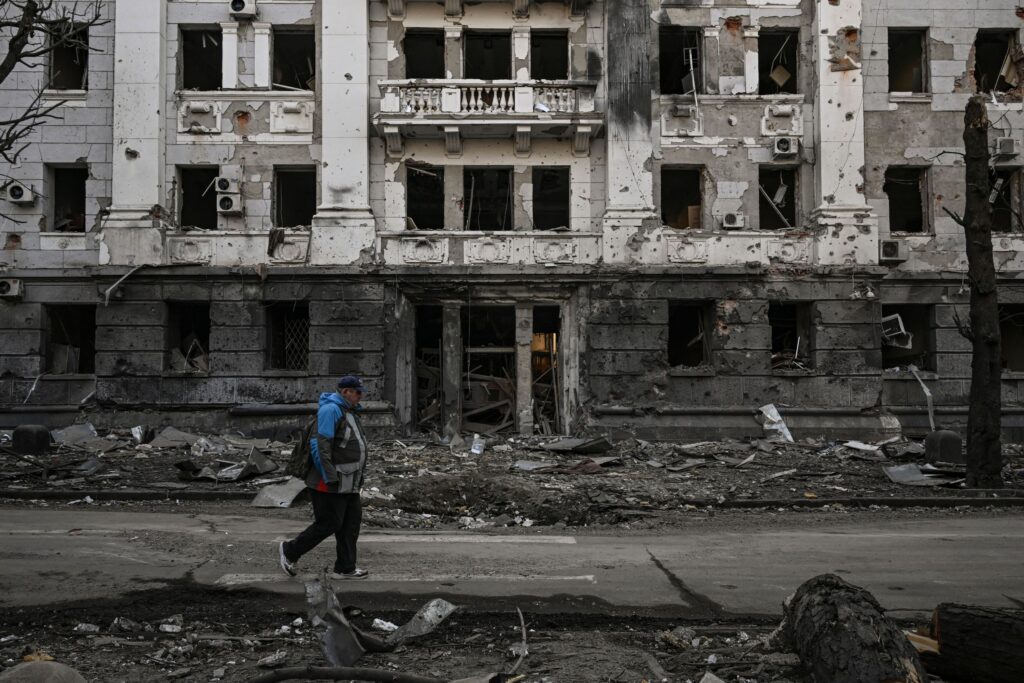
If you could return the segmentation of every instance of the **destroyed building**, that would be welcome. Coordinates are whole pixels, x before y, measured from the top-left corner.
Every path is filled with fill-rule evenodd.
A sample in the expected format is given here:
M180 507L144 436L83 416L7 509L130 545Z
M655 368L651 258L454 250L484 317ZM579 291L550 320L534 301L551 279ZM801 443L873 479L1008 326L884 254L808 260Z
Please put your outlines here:
M969 310L963 230L950 214L964 211L962 115L969 96L986 93L992 130L995 247L1005 339L1004 428L1020 430L1024 314L1021 144L1024 13L1011 0L899 3L878 0L368 0L133 0L103 3L108 22L88 29L88 50L54 54L35 69L19 69L2 86L5 118L25 107L39 88L63 118L40 127L17 166L3 165L0 198L0 414L5 422L67 422L69 413L152 410L185 427L293 418L343 373L359 372L369 385L369 422L402 430L550 433L619 429L650 437L740 436L760 431L751 415L764 403L780 404L792 429L841 436L928 425L922 382L930 390L942 425L965 423L971 348L955 327Z

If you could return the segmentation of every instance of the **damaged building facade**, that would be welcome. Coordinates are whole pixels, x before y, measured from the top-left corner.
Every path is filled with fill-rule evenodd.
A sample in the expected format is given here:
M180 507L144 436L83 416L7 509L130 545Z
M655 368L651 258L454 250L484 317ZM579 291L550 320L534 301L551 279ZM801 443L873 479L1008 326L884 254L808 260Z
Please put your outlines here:
M292 419L344 372L365 376L370 424L410 431L550 434L620 429L651 438L742 436L760 431L752 415L761 404L776 403L794 431L854 436L929 425L921 382L930 390L942 425L965 423L971 348L955 327L969 304L963 231L949 214L964 210L962 112L972 93L987 93L992 124L994 239L1003 319L1006 429L1022 427L1018 384L1024 376L1021 195L1024 64L1019 44L1024 15L1013 2L889 2L882 0L545 0L131 0L103 5L108 22L90 29L88 54L60 55L3 83L5 114L24 106L43 85L64 119L41 127L17 166L1 167L0 414L9 426L26 420L64 422L76 411L129 415L146 409L195 427Z

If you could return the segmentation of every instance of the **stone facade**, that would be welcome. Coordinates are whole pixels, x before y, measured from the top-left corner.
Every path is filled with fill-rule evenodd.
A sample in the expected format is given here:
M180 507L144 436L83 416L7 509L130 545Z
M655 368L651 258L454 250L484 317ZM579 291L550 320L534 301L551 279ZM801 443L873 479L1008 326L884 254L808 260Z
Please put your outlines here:
M90 30L86 88L46 92L64 119L41 127L18 166L0 170L38 195L33 203L0 202L0 276L15 288L0 301L0 414L7 425L33 419L60 423L79 410L156 411L165 419L205 426L293 421L345 371L366 376L373 424L402 430L505 429L521 433L623 430L654 437L744 436L760 431L752 417L759 405L778 403L794 431L860 437L929 425L920 380L930 388L942 424L965 422L971 349L955 328L968 302L962 230L949 214L963 208L962 116L969 95L988 91L1001 229L994 240L1006 321L1005 426L1019 430L1024 356L1021 218L1022 16L1014 2L777 0L353 1L258 0L235 14L226 0L108 0L105 23ZM46 81L45 66L17 71L3 85L3 115L18 111ZM62 218L84 193L84 218Z

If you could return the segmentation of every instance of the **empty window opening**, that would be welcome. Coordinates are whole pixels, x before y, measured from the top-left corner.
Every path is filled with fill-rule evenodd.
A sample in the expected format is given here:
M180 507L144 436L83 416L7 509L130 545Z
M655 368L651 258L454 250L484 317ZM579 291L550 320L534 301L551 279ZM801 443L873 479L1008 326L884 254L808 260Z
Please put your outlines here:
M274 369L296 371L304 371L308 369L310 317L308 303L296 301L288 302L273 302L266 307L268 327L269 347L268 367Z
M659 54L660 88L661 94L686 94L703 92L703 78L702 51L703 29L697 28L674 26L662 26L659 31Z
M464 174L464 197L466 229L473 231L497 231L510 230L512 226L512 168L481 168L466 167Z
M444 211L444 167L407 163L406 167L407 175L407 228L413 230L439 230L445 228Z
M220 89L222 85L222 36L219 28L190 28L181 30L180 46L181 56L181 89L207 91Z
M912 304L882 305L881 335L882 339L882 360L884 369L905 369L912 364L921 370L932 371L936 369L935 358L934 307L930 305Z
M974 73L976 88L978 93L1005 92L1014 88L1020 84L1013 57L1017 49L1016 30L979 30L975 42L975 68Z
M219 169L215 167L184 167L179 169L180 217L179 225L184 229L189 228L195 228L213 230L217 228L217 194L214 182L219 173Z
M315 167L276 167L274 171L275 191L275 226L282 227L311 226L316 209L317 180Z
M1014 372L1024 372L1024 304L999 304L999 310L1002 358L1002 365L1003 369Z
M467 432L492 434L512 428L515 424L516 410L516 366L515 329L516 315L514 306L463 306L461 310L461 329L463 345L463 376L462 427Z
M531 78L535 80L564 80L569 78L569 47L568 34L563 31L531 31L530 37L531 43Z
M790 303L774 301L769 303L768 317L771 330L771 362L773 370L805 370L811 368L812 326L811 322L810 305L803 303Z
M991 188L990 195L990 201L992 208L992 231L997 232L1024 232L1024 221L1021 210L1024 187L1022 183L1022 170L1018 168L999 168L992 173L990 177Z
M762 166L759 171L759 211L760 229L765 230L784 230L796 227L797 208L796 203L796 169Z
M927 195L927 170L923 168L903 167L889 167L885 172L885 182L882 188L888 197L890 232L920 233L926 231L926 213L925 199Z
M535 230L566 230L570 228L571 202L570 167L534 167L532 172L533 220Z
M56 25L57 35L51 35L51 50L49 54L50 71L48 88L59 90L86 90L88 86L88 68L89 40L88 27L67 22Z
M209 372L209 357L208 352L211 326L210 317L210 304L205 302L168 302L167 351L167 369L178 372Z
M889 29L888 38L889 92L928 93L927 50L927 31L922 29Z
M46 371L50 374L91 374L95 372L95 348L96 328L95 315L96 307L92 305L46 305Z
M668 327L668 362L671 367L693 368L711 364L709 327L711 319L711 308L709 304L698 302L672 301L668 305L669 318Z
M315 35L312 27L301 29L290 28L285 30L275 28L273 35L273 88L289 90L315 90L315 70L316 58Z
M763 30L759 33L758 44L759 76L759 94L793 94L798 92L799 30Z
M508 80L512 78L511 34L507 32L465 32L464 37L465 49L465 78L470 79L495 80Z
M533 335L531 351L533 412L533 419L536 431L542 434L553 434L561 431L562 405L560 400L562 385L559 373L559 337L561 321L559 307L555 305L533 306Z
M406 32L403 42L406 78L413 79L442 79L446 77L445 54L445 39L443 30L411 30Z
M443 328L442 324L443 308L437 305L421 305L416 307L415 329L416 395L416 423L418 428L424 431L433 430L440 431L443 401L442 392L442 368L443 364L442 343Z
M663 224L671 228L700 230L703 204L703 175L701 169L663 168L661 172L661 207Z
M53 227L54 231L77 232L85 232L86 224L86 184L89 172L86 167L55 167L51 169L53 214Z

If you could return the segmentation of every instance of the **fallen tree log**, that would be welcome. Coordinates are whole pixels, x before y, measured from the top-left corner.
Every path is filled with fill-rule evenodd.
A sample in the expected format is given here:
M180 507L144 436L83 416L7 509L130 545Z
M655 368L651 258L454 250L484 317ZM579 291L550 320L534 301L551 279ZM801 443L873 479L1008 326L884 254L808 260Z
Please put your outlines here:
M1021 680L1024 670L1024 611L998 609L943 603L934 610L932 624L932 637L938 644L939 653L922 653L922 660L928 672L948 680L975 683L1016 683Z
M805 669L816 683L926 683L928 678L916 651L903 633L884 613L878 602L870 593L830 573L807 580L784 604L784 619L774 637L777 643L796 653Z

